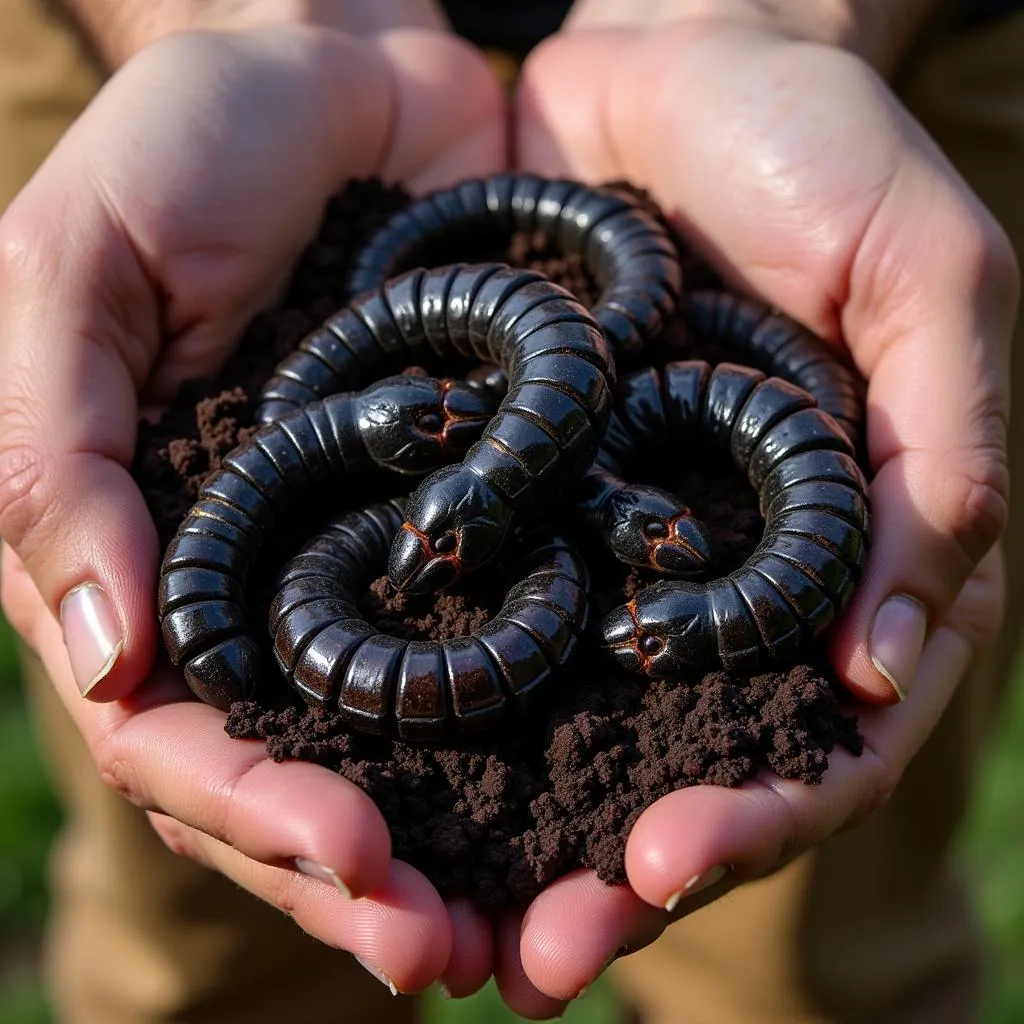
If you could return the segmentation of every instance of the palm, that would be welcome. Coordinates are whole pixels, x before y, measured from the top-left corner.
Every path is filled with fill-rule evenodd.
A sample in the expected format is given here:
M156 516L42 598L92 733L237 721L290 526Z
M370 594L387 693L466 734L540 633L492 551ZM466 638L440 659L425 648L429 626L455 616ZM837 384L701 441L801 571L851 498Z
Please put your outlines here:
M89 154L90 180L74 197L92 232L89 243L109 250L106 287L82 312L84 333L118 316L125 291L137 297L128 343L129 364L153 397L168 397L182 380L209 372L223 359L246 321L260 308L271 303L301 249L315 233L327 199L351 177L376 175L428 188L463 170L484 174L504 161L504 128L495 86L483 61L452 37L425 30L392 31L376 48L326 34L179 35L150 48L123 69L69 133L35 183L31 195L40 204L65 185L58 177L74 152ZM467 78L476 79L476 89L455 88Z
M718 863L734 866L728 880L679 905L686 913L742 880L759 876L863 817L887 798L908 761L926 740L962 677L994 635L1002 607L1002 574L992 547L1005 516L1005 359L1015 302L1015 267L999 229L922 131L869 69L845 53L785 40L723 21L691 22L646 33L611 30L565 34L543 46L527 66L518 104L517 150L523 169L600 180L625 178L649 188L683 232L738 286L757 293L849 350L868 381L868 450L873 469L874 546L865 581L833 636L834 665L851 692L879 704L892 701L891 691L870 660L866 644L874 612L889 593L911 592L931 609L935 626L914 673L911 697L897 708L870 709L859 719L869 749L861 759L837 753L822 787L811 788L765 776L734 792L703 786L674 793L649 808L634 827L626 850L630 888L606 890L588 873L557 882L529 909L522 935L522 961L533 983L550 995L569 999L623 943L635 948L651 940L671 919L659 907L687 882Z
M106 780L149 811L166 842L293 914L313 935L366 956L407 991L425 987L444 970L458 936L435 889L416 871L391 861L386 824L367 796L336 774L312 764L273 765L256 745L235 743L223 733L223 714L187 700L181 675L161 669L147 676L157 642L152 612L158 554L152 522L126 469L132 457L139 396L167 400L181 381L216 369L253 313L271 303L302 248L314 234L327 198L352 177L378 175L423 189L504 163L505 121L500 92L481 58L450 37L422 30L394 30L367 44L331 32L278 28L266 33L176 35L146 49L113 78L3 218L3 385L5 451L23 445L37 405L48 425L41 447L66 456L56 477L72 489L83 520L60 531L76 554L64 561L37 527L52 491L38 486L38 504L8 500L2 514L4 533L3 605L21 634L37 650ZM80 698L54 611L68 585L65 566L101 577L121 610L126 642L114 668L92 695L113 704ZM474 938L452 987L479 985L489 968L489 949L475 941L478 918L460 929ZM287 867L297 857L333 868L359 901ZM54 339L43 374L27 383L41 337ZM70 406L75 411L53 423L47 417Z

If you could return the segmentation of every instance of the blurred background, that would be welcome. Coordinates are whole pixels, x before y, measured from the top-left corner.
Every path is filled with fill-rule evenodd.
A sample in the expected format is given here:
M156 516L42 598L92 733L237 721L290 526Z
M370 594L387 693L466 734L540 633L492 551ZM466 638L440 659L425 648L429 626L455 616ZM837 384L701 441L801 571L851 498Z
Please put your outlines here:
M12 636L0 619L0 1024L45 1024L50 1021L45 990L38 973L39 948L47 909L47 851L61 817L35 746L32 724L23 703ZM1024 669L1022 665L980 770L973 808L961 835L961 865L972 886L989 945L991 966L983 1024L1024 1024ZM499 1024L518 1019L505 1011L491 986L472 999L446 1003L431 993L425 998L425 1024L469 1024L480 1021ZM617 1024L623 1020L609 986L597 984L582 1002L572 1005L563 1019L573 1024Z

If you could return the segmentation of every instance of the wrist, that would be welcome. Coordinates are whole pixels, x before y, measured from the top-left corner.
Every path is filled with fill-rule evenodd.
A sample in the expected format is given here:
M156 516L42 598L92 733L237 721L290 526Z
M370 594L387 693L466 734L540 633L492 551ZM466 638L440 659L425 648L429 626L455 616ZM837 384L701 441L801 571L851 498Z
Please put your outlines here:
M59 0L89 38L109 68L118 68L135 53L159 39L176 32L193 30L244 31L274 25L317 25L359 36L370 36L397 27L413 27L443 30L448 26L435 0Z
M578 0L566 22L567 30L618 28L642 30L688 20L730 22L767 31L781 37L839 48L854 53L884 75L891 75L918 38L945 6L942 0L837 0Z

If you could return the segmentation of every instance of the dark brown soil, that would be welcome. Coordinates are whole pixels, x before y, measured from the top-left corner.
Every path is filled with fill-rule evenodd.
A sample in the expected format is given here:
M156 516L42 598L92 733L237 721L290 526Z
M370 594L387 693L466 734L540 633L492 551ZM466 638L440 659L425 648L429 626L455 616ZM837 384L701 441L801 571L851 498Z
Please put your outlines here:
M593 867L608 883L624 880L623 855L629 828L645 806L674 789L698 783L734 786L765 768L812 785L820 782L836 744L858 754L862 746L854 719L844 715L824 661L750 679L712 672L694 686L628 677L584 655L541 711L486 744L438 751L348 733L336 715L304 707L284 684L273 706L236 703L226 723L230 736L264 739L276 759L302 758L324 764L360 785L376 800L392 831L395 855L421 869L444 895L467 894L484 908L526 903L555 877L581 866ZM281 310L260 315L244 334L238 350L217 377L191 383L157 424L141 424L135 471L164 542L170 539L204 479L252 428L253 399L278 360L341 303L349 261L368 233L407 201L402 191L367 182L355 184L328 206L320 235L303 256ZM710 526L723 571L737 566L759 541L761 526L754 494L744 481L708 466L661 465L650 481L671 485L687 495L696 513ZM382 578L365 595L364 608L380 627L396 634L437 639L469 632L493 609L497 590L472 589L407 603L390 595ZM517 236L501 258L538 268L589 301L594 287L575 257L563 257L545 247L543 239ZM645 581L599 552L592 553L594 615L598 617ZM264 615L272 572L315 522L297 523L254 571L253 621ZM695 349L681 323L673 322L663 331L662 344L677 357L716 355ZM713 283L714 275L698 258L683 254L689 286ZM335 513L363 502L370 492L350 490Z

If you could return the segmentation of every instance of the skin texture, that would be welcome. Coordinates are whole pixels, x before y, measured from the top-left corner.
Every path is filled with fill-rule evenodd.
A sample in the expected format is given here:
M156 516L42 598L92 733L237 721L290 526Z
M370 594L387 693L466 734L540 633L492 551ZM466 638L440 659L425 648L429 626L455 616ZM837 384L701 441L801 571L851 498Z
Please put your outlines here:
M0 532L4 536L3 601L5 613L42 658L86 740L101 775L122 794L153 813L153 823L170 847L222 871L248 890L286 911L321 940L356 952L409 992L425 987L447 969L454 924L433 887L407 866L389 863L390 843L382 818L365 796L325 769L278 772L259 749L225 737L221 712L186 702L179 673L149 672L158 641L154 617L158 552L154 528L128 470L139 409L157 404L183 380L218 365L245 322L274 296L320 218L325 200L350 177L379 174L425 191L467 174L488 174L506 163L503 99L483 59L463 42L432 30L395 28L367 41L326 29L278 25L265 29L174 34L145 48L113 77L0 221ZM85 701L77 694L56 616L64 592L83 581L99 582L113 603L125 643L111 670ZM290 868L297 856L329 866L359 901Z
M109 68L116 69L147 45L174 32L204 30L233 32L280 24L322 25L360 36L372 36L398 26L443 31L448 25L438 5L431 0L257 0L93 0L49 0L70 16L89 39L94 48Z
M115 77L0 223L0 531L4 539L3 609L43 660L109 783L149 811L169 847L219 869L323 940L357 952L408 992L441 976L453 994L469 994L493 971L507 1003L526 1017L553 1017L621 950L650 942L671 919L662 905L690 879L721 863L734 867L723 881L676 904L676 917L777 866L883 804L999 619L1003 583L994 545L1005 521L1006 343L1016 304L1017 270L1004 235L867 63L801 24L795 4L691 6L606 4L580 6L569 31L542 46L528 62L516 104L516 154L521 169L597 180L626 177L651 189L685 232L707 249L729 277L836 342L843 338L868 379L875 543L865 583L834 639L835 665L853 692L883 705L896 697L867 654L871 617L889 593L909 593L929 611L930 627L922 656L901 678L908 700L861 716L869 753L859 760L837 755L822 787L803 787L766 776L736 791L691 788L663 799L638 820L626 851L630 885L610 890L584 871L553 884L526 912L489 926L464 906L445 908L428 882L404 865L390 863L380 815L340 777L307 765L270 766L256 747L226 740L218 711L178 701L185 684L173 673L158 671L130 698L151 664L157 551L152 526L126 471L138 408L224 356L229 338L274 291L318 219L324 197L353 173L401 177L419 191L503 166L505 114L496 85L467 47L432 33L390 31L365 44L321 29L181 35L147 48ZM115 602L126 635L123 653L87 702L78 697L55 613L69 586L99 580ZM288 868L296 855L332 866L361 900L354 902Z
M791 33L744 17L681 20L648 32L634 25L589 27L583 22L540 47L528 61L518 99L516 149L523 169L600 180L622 176L650 188L683 230L711 253L732 282L775 304L833 342L845 341L867 380L874 542L866 577L831 645L834 664L852 693L883 706L898 697L868 656L868 639L874 613L889 594L909 594L927 608L930 626L922 655L901 678L906 701L859 717L869 748L861 760L837 755L822 787L801 787L766 775L735 791L704 787L680 791L656 803L636 822L627 849L628 888L607 891L586 872L554 883L526 912L521 929L522 982L510 999L518 1008L548 998L571 999L619 950L649 943L670 921L743 881L766 874L884 803L911 757L922 745L967 669L994 636L1002 609L1002 572L995 545L1005 522L1006 349L1017 301L1017 269L1002 231L870 67L848 52L791 38ZM661 908L692 879L718 865L733 866L726 878L697 895L680 899L672 916Z

